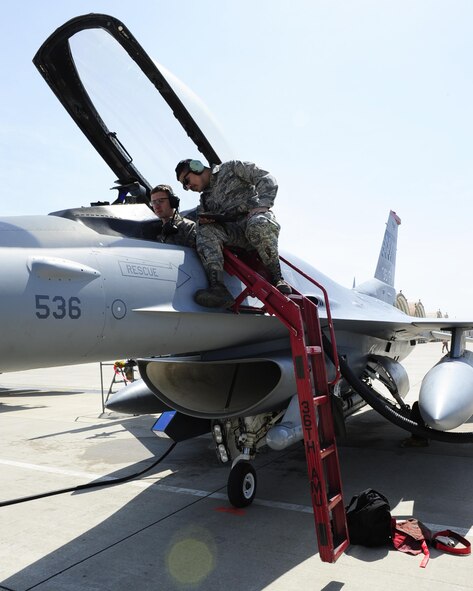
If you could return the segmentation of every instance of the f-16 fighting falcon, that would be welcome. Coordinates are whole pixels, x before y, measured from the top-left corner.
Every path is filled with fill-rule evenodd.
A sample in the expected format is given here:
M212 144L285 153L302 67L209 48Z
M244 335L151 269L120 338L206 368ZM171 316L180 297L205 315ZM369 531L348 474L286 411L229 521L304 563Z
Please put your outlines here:
M121 200L115 204L99 203L44 215L0 218L0 256L2 272L0 317L3 337L0 346L0 372L126 358L136 359L142 378L119 392L108 402L108 408L125 413L164 413L179 440L211 431L219 460L239 469L233 496L246 505L254 499L254 469L245 467L264 444L280 451L305 437L297 400L296 374L303 373L291 349L292 328L282 321L284 309L299 301L308 302L318 310L336 422L343 430L343 419L367 403L397 425L421 437L457 442L473 442L473 435L461 428L473 413L473 354L465 349L465 331L473 328L473 320L410 317L395 307L394 283L399 216L390 211L374 278L349 290L303 261L285 252L278 263L290 290L272 293L274 278L266 274L257 260L240 274L234 253L225 253L225 285L231 295L232 309L202 306L193 299L196 292L207 289L207 276L197 252L189 246L156 241L143 235L143 226L156 219L149 206L152 185L138 166L141 141L133 141L142 109L120 119L98 111L100 92L93 83L105 79L113 106L122 99L125 110L133 97L142 98L147 93L160 107L145 123L158 135L147 170L152 174L157 160L172 171L181 154L192 154L209 171L223 162L160 68L153 62L123 23L108 15L90 14L66 22L46 40L34 58L35 65L56 96L116 176ZM404 401L410 383L402 362L421 339L433 339L434 331L451 332L451 351L428 372L422 383L416 414ZM255 304L256 295L266 291L282 302L279 315ZM115 57L124 65L113 80ZM320 346L313 346L308 353L324 355ZM173 136L159 145L159 139L169 130ZM143 83L146 93L135 90ZM247 286L256 276L252 289Z

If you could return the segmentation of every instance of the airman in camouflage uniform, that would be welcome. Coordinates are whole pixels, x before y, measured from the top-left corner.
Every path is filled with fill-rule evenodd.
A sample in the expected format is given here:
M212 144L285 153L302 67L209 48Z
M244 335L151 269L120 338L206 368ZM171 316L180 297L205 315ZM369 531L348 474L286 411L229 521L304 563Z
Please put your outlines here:
M278 187L274 177L251 162L231 161L210 168L195 160L183 160L176 166L176 176L186 189L201 192L200 203L197 212L199 219L197 226L196 247L209 280L209 289L196 291L195 298L196 302L207 307L230 307L235 300L223 283L223 270L224 266L223 249L226 245L250 250L255 249L270 273L274 285L283 293L287 294L291 293L291 287L282 279L278 250L278 238L280 227L271 209L274 203Z
M196 223L183 217L178 213L178 209L180 200L174 193L172 189L169 185L158 185L152 189L150 204L162 223L156 228L153 238L160 242L164 243L180 245L195 248L196 244Z

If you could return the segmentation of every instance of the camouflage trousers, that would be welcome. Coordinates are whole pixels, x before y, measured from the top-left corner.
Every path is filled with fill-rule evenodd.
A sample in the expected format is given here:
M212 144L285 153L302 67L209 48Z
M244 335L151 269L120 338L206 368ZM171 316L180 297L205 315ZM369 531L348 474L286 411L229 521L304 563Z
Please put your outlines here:
M278 239L280 227L271 211L254 215L250 218L244 218L240 221L220 223L198 224L196 240L196 248L207 274L212 270L223 271L224 264L223 247L237 247L247 250L255 249L266 267L270 267L278 263Z

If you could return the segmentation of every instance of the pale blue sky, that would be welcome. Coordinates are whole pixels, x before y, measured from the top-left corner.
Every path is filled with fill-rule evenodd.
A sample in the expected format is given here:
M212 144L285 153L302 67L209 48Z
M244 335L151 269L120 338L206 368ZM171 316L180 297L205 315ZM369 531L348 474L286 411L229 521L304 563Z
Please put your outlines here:
M202 99L219 123L237 158L252 160L273 173L281 184L275 210L282 227L280 246L304 258L346 287L372 277L389 209L395 210L402 219L399 236L396 286L411 300L421 299L429 312L440 308L455 317L473 317L473 285L471 257L473 242L473 174L472 170L473 106L473 4L468 0L250 0L150 1L24 0L20 3L1 2L3 23L0 45L3 80L0 133L2 202L2 215L39 214L109 198L114 177L73 124L33 66L32 57L49 34L71 17L90 12L104 12L123 20L150 55L179 77ZM193 205L197 196L184 193L183 206Z

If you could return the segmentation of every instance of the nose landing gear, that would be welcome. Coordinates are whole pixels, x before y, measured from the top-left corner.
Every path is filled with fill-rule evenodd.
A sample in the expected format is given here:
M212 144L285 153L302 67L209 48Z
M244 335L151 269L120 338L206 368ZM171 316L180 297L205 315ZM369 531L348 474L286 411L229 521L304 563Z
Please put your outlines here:
M239 461L233 467L230 472L227 483L227 493L230 503L237 508L242 508L251 504L255 498L257 486L256 472L252 465L246 461Z

